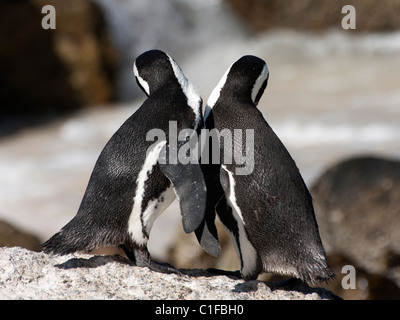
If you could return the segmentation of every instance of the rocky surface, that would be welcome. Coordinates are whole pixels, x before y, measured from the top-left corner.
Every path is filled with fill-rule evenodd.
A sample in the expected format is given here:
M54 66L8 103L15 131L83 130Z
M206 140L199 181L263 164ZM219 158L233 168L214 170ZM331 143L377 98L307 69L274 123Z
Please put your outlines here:
M291 289L280 288L273 284L260 281L249 281L245 282L232 277L222 276L214 276L201 269L181 269L182 275L170 274L162 274L151 271L147 268L139 268L134 266L127 260L119 256L98 256L78 254L65 256L53 256L16 247L5 247L0 249L0 299L155 299L159 300L170 299L210 299L214 300L225 299L257 299L266 300L295 299L306 300L337 299L332 293L322 288L311 288L303 284L294 285Z

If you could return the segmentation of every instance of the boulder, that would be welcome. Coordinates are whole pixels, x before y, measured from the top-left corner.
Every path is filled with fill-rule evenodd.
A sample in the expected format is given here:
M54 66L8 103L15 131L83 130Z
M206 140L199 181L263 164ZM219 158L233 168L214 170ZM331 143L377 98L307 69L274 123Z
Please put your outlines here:
M311 189L317 219L322 240L328 256L328 261L332 265L339 261L349 261L358 269L357 273L364 274L364 279L375 279L365 283L369 288L378 287L377 280L382 281L391 280L397 287L396 296L400 295L400 161L368 156L347 159L330 168L320 176ZM380 290L379 298L387 298L385 290ZM378 293L370 292L364 296L376 297ZM335 256L343 257L338 260ZM340 281L340 275L337 280Z
M114 95L114 71L117 60L116 52L109 38L106 23L100 8L90 0L73 0L69 1L55 0L51 2L56 11L56 29L42 29L42 19L47 15L41 13L42 7L50 3L45 0L22 0L18 1L0 1L0 71L1 75L0 86L0 123L2 130L13 121L18 122L22 118L28 119L52 116L75 110L84 106L105 103L111 101Z
M271 300L290 299L307 300L338 299L330 292L321 288L311 288L302 283L295 285L289 289L260 281L244 281L233 277L213 275L201 269L181 269L182 274L163 274L151 271L147 268L135 267L132 263L118 255L112 256L73 254L65 256L54 256L17 247L5 247L0 249L0 299L60 299L64 300L77 299L136 299L163 300L167 299L178 300L190 299L197 300L243 299L248 300Z
M400 264L400 162L391 160L373 157L360 157L344 161L327 170L315 183L311 190L314 201L314 205L322 239L327 253L338 252L353 259L367 270L379 273L385 272L389 268Z
M24 231L19 230L19 229L5 221L0 220L0 247L6 246L10 247L17 246L25 248L30 250L37 251L41 250L40 246L40 242L39 238L34 235Z

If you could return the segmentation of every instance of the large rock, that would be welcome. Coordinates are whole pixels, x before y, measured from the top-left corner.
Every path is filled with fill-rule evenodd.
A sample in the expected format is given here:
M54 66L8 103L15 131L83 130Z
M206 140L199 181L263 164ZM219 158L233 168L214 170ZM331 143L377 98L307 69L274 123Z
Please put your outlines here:
M311 190L314 201L314 206L322 240L328 256L328 262L335 268L336 261L340 261L337 272L339 276L336 280L340 281L340 269L345 264L350 264L356 267L359 280L357 286L363 286L367 288L365 297L375 297L383 298L400 297L400 161L365 156L346 160L328 169L315 183ZM392 293L387 290L380 290L381 283L390 283ZM373 292L375 287L380 292Z
M50 1L56 11L56 29L42 29L42 20L46 15L41 13L43 6L50 3L45 0L23 0L19 1L0 1L0 120L3 127L16 117L30 118L37 115L52 115L77 109L83 106L105 103L111 101L114 95L114 71L116 64L116 53L109 38L104 17L99 7L89 0L74 0L68 1L58 0Z
M212 300L225 299L304 299L308 300L337 299L333 294L323 288L311 288L303 284L298 285L286 290L275 285L259 281L245 281L225 276L214 276L203 270L197 269L188 270L182 269L182 275L157 273L145 268L141 268L134 266L127 260L119 256L94 256L78 254L63 256L53 256L40 252L35 252L17 247L11 248L0 248L0 299L152 299L156 300L169 299L208 299Z
M372 272L382 273L392 266L397 265L400 261L400 162L372 157L361 157L344 161L326 171L316 182L311 190L314 200L314 204L322 238L327 252L338 252L350 257L360 265Z
M35 251L39 251L41 250L39 238L34 235L24 231L20 230L6 221L0 220L0 247L6 246L10 247L17 246L31 250Z

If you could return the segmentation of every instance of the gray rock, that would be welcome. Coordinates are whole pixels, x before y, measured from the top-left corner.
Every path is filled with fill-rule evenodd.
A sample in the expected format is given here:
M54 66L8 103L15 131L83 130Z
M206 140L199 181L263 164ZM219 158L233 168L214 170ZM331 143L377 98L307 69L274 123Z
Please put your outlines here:
M400 161L373 156L359 156L344 160L330 168L320 176L311 189L317 219L322 240L327 253L328 263L338 276L328 288L345 299L399 299L400 293ZM357 289L345 290L341 283L345 273L341 272L343 265L352 265L355 269Z
M400 162L382 158L365 156L345 160L327 170L316 182L311 191L314 201L314 206L323 244L328 254L337 253L350 258L369 272L384 274L389 269L400 265L400 172Z
M251 300L258 299L264 300L273 299L302 299L306 300L337 299L331 292L321 288L311 288L299 283L288 290L273 284L260 281L245 281L226 276L214 276L202 269L181 269L183 275L157 273L145 268L141 268L134 266L127 260L119 256L98 256L79 254L63 256L53 256L40 252L35 252L17 247L5 247L0 249L0 299L146 299L158 300L173 299L208 299L212 300L231 299Z

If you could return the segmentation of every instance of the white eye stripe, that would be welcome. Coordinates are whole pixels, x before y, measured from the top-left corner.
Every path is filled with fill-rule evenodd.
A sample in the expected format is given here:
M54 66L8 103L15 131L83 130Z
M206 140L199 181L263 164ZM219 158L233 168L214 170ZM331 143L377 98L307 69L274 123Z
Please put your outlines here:
M218 99L220 95L220 93L226 82L227 78L228 75L231 69L232 65L225 71L225 73L224 74L219 81L217 85L213 90L207 102L207 107L208 105L211 109L214 106Z
M182 90L186 96L188 101L188 105L192 108L195 114L197 122L201 120L201 102L202 100L200 95L194 85L186 78L181 69L173 59L167 54L175 76L181 86Z
M202 109L202 99L196 88L194 86L185 76L180 68L172 58L168 54L164 53L168 58L174 73L175 77L180 85L184 94L187 98L187 103L192 109L195 114L196 121L195 126L195 130L202 117L201 111ZM134 74L138 81L140 85L145 91L150 96L150 88L148 83L140 76L136 64L134 62L133 69Z
M206 120L211 110L219 99L221 91L225 84L227 80L228 75L233 65L233 63L226 71L219 81L217 85L213 90L207 102L205 110L204 120ZM265 64L259 76L255 82L251 92L251 98L254 103L261 88L267 78L268 78L269 72L267 65Z
M136 66L136 63L134 63L133 67L133 71L135 76L138 80L138 81L147 94L148 95L150 95L150 91L148 83L142 78L140 76Z
M253 87L251 94L252 101L255 103L256 97L265 81L268 78L269 72L267 65L265 64L262 71L256 81Z

